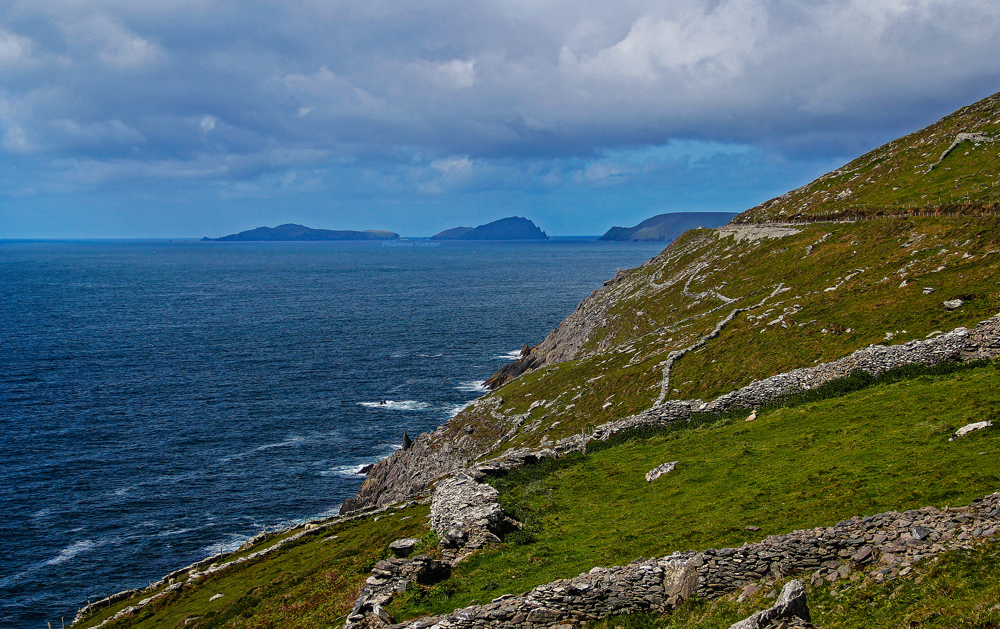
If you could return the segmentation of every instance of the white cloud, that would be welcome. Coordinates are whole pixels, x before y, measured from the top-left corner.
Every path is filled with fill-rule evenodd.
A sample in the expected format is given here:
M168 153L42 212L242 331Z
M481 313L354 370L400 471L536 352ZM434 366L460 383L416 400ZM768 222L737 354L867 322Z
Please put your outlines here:
M206 134L213 130L218 122L218 118L214 116L210 115L206 115L200 120L199 126L203 134Z
M418 61L412 65L416 72L427 77L432 85L439 88L448 90L470 88L476 83L475 60L465 61L457 59L439 63L424 61Z
M74 20L64 27L72 42L90 50L101 63L116 70L136 70L148 68L156 65L166 58L166 53L158 44L134 33L110 17L103 15L93 15L86 19Z
M687 70L693 73L723 73L733 74L741 70L767 34L767 14L755 0L725 0L706 13L700 8L689 9L673 19L656 19L645 15L636 19L625 38L615 44L592 55L578 56L566 47L562 52L561 61L566 64L575 61L581 71L609 77L621 76L649 81L660 78L665 70L674 71Z
M5 30L0 27L0 70L16 68L24 63L29 59L33 43L31 39Z
M119 120L100 121L83 124L71 119L62 119L49 122L49 127L58 133L63 141L75 145L99 147L107 147L108 145L123 146L142 143L147 140L139 131Z

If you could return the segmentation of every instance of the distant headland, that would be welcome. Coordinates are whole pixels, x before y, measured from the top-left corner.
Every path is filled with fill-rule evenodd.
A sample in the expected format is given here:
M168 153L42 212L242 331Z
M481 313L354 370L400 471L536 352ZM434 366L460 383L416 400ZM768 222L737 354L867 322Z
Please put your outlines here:
M316 229L296 224L288 223L273 228L265 226L217 238L204 237L202 241L321 241L344 240L397 240L401 237L396 233L384 230L371 230L361 231Z
M431 240L535 240L548 239L547 234L536 226L532 221L522 217L509 217L475 227L458 227L446 230L432 236Z
M715 228L729 223L737 214L729 212L680 212L661 214L645 220L633 227L612 227L598 240L607 241L672 241L685 231L699 227L710 228Z

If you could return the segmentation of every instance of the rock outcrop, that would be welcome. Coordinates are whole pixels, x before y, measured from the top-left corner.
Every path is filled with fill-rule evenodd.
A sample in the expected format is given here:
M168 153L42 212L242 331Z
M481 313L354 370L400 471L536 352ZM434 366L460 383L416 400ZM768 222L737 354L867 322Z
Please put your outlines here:
M785 626L794 621L807 622L811 619L807 604L805 590L800 580L791 580L784 586L775 604L769 609L760 611L745 619L730 626L729 629L767 629L783 621L787 622Z
M431 505L430 523L444 548L470 551L501 541L499 535L518 527L517 523L506 516L498 501L498 491L492 486L478 482L465 473L459 473L439 483L435 489Z

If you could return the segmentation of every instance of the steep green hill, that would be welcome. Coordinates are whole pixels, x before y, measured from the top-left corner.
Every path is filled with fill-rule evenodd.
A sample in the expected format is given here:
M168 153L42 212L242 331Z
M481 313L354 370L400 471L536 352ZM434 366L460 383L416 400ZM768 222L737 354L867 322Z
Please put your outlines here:
M806 185L748 210L736 218L734 222L747 223L773 221L831 219L895 215L946 214L978 215L1000 211L1000 94L995 94L972 105L963 108L928 127L882 146L821 177Z
M538 451L570 437L586 440L596 427L680 400L707 401L780 372L831 362L872 345L924 341L961 326L970 327L1000 312L1000 216L994 214L999 144L990 139L1000 131L1000 97L994 96L865 156L809 185L744 213L729 227L688 231L647 264L618 274L582 301L560 326L491 379L493 390L445 425L376 465L346 512L377 505L387 509L352 522L331 522L256 542L233 556L214 559L219 565L285 543L278 549L190 580L130 615L128 607L172 586L165 582L91 613L82 626L91 627L120 612L106 627L340 627L377 560L389 557L388 541L403 536L422 538L420 553L446 556L428 525L428 507L403 500L425 496L443 477L488 459L523 449ZM501 505L524 526L501 543L475 551L440 582L409 585L384 603L396 619L443 612L525 590L558 577L572 577L596 564L628 563L637 557L740 543L794 528L829 526L848 516L925 506L951 507L1000 488L1000 433L995 426L949 444L948 435L968 422L1000 419L1000 373L995 363L908 373L861 388L832 388L820 399L761 409L754 422L744 422L748 410L712 415L706 412L645 432L621 432L609 441L591 442L586 451L519 468L494 481ZM973 610L982 627L995 626L1000 614L988 610L999 583L969 576L995 564L995 541L987 549L903 569L889 591L858 573L858 582L813 585L826 626L894 626L873 604L943 627L961 610ZM748 609L738 601L689 602L670 618L630 616L600 627L727 626ZM669 460L681 461L676 471L652 484L642 478L651 468ZM873 218L860 221L817 221L831 218ZM940 589L955 581L954 597Z

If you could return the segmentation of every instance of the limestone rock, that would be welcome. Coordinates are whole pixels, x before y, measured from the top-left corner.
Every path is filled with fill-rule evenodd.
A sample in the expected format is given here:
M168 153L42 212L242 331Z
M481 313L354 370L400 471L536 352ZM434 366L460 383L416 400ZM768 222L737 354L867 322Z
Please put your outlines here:
M646 482L651 482L661 476L673 471L679 462L677 461L673 461L671 462L667 462L660 465L646 473L645 478Z
M800 580L793 580L785 585L774 606L756 613L744 620L731 625L729 629L763 629L769 626L776 620L783 620L795 618L806 621L810 621L810 616L806 601L806 593Z
M409 556L413 551L422 541L418 538L404 538L393 541L389 544L389 548L396 557L404 558Z
M968 424L958 429L948 441L951 442L972 432L990 427L993 425L992 421L987 420L987 421L976 422Z
M957 299L948 300L942 303L947 310L953 310L958 308L962 306L964 302L960 299L956 298Z

